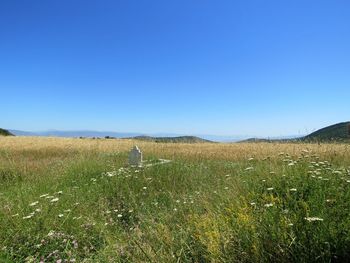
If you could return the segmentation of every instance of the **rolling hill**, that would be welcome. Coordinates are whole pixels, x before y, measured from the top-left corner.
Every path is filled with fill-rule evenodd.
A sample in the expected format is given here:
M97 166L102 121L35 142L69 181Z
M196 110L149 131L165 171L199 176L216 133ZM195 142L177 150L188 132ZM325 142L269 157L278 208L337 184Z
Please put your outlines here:
M343 122L332 125L328 126L311 133L308 135L301 137L282 138L278 139L274 138L251 138L244 140L238 142L252 143L257 142L282 142L280 143L298 142L350 142L350 122Z
M302 138L302 140L307 141L350 141L350 122L341 122L343 123L338 123L318 130Z

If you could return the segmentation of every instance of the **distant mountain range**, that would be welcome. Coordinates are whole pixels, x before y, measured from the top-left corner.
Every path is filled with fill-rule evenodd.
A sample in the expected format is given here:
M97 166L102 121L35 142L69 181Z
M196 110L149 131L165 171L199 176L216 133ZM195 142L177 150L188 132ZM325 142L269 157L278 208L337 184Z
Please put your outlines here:
M66 131L53 130L32 132L31 131L13 130L9 129L10 132L17 136L41 136L64 137L97 137L104 138L102 137L126 138L137 137L141 136L158 138L165 137L183 137L188 135L182 134L165 133L143 134L145 133L127 132L123 133L123 132L99 131L88 130ZM212 141L225 142L232 142L241 140L249 136L237 136L203 135L194 135L194 136L204 140Z
M92 131L88 130L76 131L65 131L53 130L43 131L33 132L17 130L9 130L9 131L17 136L43 136L64 137L103 137L107 136L119 138L130 137L138 136L141 134L137 133L121 133L117 132L101 131Z
M233 142L237 141L244 142L270 142L283 141L281 142L294 141L350 141L350 122L342 122L318 130L308 135L304 136L273 137L271 138L248 138L248 136L225 136L205 135L187 136L180 134L171 134L163 133L144 135L146 134L128 132L124 133L120 132L98 131L85 130L81 131L63 131L53 130L37 132L32 132L17 130L8 130L0 129L0 135L32 136L42 136L65 137L78 137L121 138L130 138L147 141L166 142L214 142L212 141L221 142Z

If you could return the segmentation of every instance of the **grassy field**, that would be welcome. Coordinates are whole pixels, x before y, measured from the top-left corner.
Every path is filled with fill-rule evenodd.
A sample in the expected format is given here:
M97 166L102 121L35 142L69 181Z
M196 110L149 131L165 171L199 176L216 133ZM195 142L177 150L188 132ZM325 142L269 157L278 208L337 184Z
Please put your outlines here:
M0 137L0 262L330 262L345 262L350 260L350 144L288 144L262 143L232 144L166 144L137 141L147 163L157 163L158 158L171 159L170 163L139 168L127 167L128 150L136 143L130 140L109 140L9 137Z

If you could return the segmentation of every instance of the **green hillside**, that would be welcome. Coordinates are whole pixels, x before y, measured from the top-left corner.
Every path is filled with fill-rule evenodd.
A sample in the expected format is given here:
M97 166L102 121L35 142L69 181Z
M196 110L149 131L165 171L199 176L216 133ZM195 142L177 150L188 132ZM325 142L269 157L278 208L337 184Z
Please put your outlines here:
M335 124L318 130L304 137L303 140L312 141L339 141L350 140L350 122L343 122L341 123Z
M147 141L165 143L198 143L213 142L208 140L207 140L194 136L188 136L168 137L160 137L142 136L136 136L128 139L134 139L143 141Z
M0 136L15 136L7 130L0 128Z

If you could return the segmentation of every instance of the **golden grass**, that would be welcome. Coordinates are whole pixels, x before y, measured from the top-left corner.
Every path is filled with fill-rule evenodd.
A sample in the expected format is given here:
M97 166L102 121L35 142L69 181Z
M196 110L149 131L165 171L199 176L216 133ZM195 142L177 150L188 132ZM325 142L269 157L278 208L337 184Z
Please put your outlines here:
M326 144L294 143L205 143L195 144L173 143L162 143L146 142L122 139L89 139L67 138L45 137L0 137L0 151L9 151L13 153L20 152L22 156L24 151L41 153L43 158L55 157L61 158L71 153L124 152L128 151L133 145L137 144L146 155L152 155L161 158L187 158L203 160L243 160L252 157L260 159L277 156L281 152L286 153L292 156L299 156L303 150L309 151L304 154L316 154L323 158L331 160L336 157L342 157L343 160L350 160L350 144ZM58 154L64 156L55 156Z
M157 158L178 159L196 161L210 160L237 161L245 160L252 157L257 159L276 158L280 153L284 153L294 156L298 156L302 153L311 155L315 154L326 160L332 161L335 160L341 161L344 165L350 164L350 145L333 143L326 144L308 143L201 143L196 144L176 143L163 143L147 142L123 139L89 139L46 137L0 137L0 152L10 153L11 158L7 155L0 155L0 163L8 162L10 158L18 162L22 162L25 166L31 165L35 166L48 165L53 162L72 158L79 154L118 153L125 153L130 150L132 146L136 144L140 147L144 154L145 158L152 156ZM7 157L7 161L3 160Z

